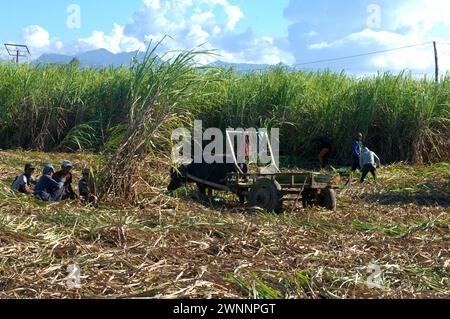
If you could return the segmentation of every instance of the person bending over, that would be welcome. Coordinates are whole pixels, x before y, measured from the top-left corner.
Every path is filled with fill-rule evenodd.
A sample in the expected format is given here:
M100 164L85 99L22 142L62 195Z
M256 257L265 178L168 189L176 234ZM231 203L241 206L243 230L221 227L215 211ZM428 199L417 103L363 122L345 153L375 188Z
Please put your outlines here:
M332 151L333 147L332 143L329 138L325 137L321 137L321 138L315 140L318 146L319 154L319 160L321 168L324 168L330 165L329 159Z
M366 147L362 150L360 158L360 165L362 168L362 172L361 183L364 183L364 181L369 172L373 175L373 176L376 182L377 178L377 167L380 167L381 165L380 159L374 152L370 151L368 147Z

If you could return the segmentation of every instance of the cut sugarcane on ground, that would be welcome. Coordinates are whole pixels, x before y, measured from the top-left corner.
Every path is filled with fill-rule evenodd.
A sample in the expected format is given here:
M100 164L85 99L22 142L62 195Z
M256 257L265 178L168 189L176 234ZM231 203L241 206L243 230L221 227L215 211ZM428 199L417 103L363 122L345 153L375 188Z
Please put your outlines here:
M203 298L212 297L235 298L445 298L449 296L450 258L450 163L444 163L427 166L411 166L400 164L382 168L377 186L371 180L363 185L356 183L338 193L338 208L335 213L319 208L305 210L300 203L286 208L286 213L280 216L249 210L241 206L237 198L223 193L212 200L202 199L193 188L186 188L169 197L165 192L170 168L165 160L145 162L134 190L143 194L138 203L126 205L112 198L105 198L98 208L87 207L75 202L44 204L29 197L12 194L10 184L25 162L32 162L39 167L49 162L56 163L68 158L75 163L75 175L79 177L82 167L96 165L98 159L96 155L3 151L0 156L0 298L108 298L131 297L168 298ZM80 289L69 289L67 282L69 265L78 265L80 269ZM380 274L373 281L369 270L379 266ZM374 288L372 282L380 286Z

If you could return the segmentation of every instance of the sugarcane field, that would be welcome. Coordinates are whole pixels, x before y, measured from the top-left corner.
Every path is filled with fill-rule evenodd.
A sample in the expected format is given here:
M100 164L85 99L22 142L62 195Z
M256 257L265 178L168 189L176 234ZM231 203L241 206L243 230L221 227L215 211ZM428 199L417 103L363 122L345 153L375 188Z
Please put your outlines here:
M296 60L284 59L288 45L278 38L246 39L259 36L251 30L239 36L234 29L241 19L254 19L250 11L241 14L237 1L212 2L197 0L188 5L169 1L142 1L126 26L116 24L112 36L96 30L90 38L73 37L71 46L35 24L22 30L23 44L6 43L0 55L0 299L146 299L169 300L430 299L449 299L450 289L450 46L437 40L414 46L371 27L337 40L322 40L294 54ZM407 64L426 51L437 58L429 65L406 66L397 60L401 51ZM285 16L293 20L303 1L286 1ZM400 43L377 47L366 45L385 36ZM372 69L353 62L369 56L379 57ZM176 27L169 23L172 15L193 15ZM320 40L321 32L298 33L304 41ZM362 37L362 44L352 51L337 50ZM210 22L221 10L228 23ZM191 41L192 36L200 37L210 29L209 41ZM341 61L360 67L361 71L346 70ZM163 24L161 31L143 30L156 23ZM226 51L225 44L243 51ZM273 11L264 2L259 10ZM66 11L72 15L78 10L76 5ZM243 63L221 62L227 57ZM265 62L274 56L282 63ZM107 61L122 58L119 66ZM124 11L124 3L111 5ZM446 11L437 5L429 10ZM406 52L417 54L409 61ZM256 21L252 28L265 28ZM320 52L308 58L308 51ZM32 52L43 54L38 60Z

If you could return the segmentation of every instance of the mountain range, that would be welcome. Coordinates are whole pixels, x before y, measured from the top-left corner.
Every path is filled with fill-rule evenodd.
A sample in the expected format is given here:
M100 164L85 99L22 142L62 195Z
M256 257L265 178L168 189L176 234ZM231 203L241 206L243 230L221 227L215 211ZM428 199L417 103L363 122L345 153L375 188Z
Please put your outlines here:
M69 56L71 55L53 54L42 54L37 60L33 61L33 64L68 64L75 59L79 62L81 68L93 67L98 68L112 67L117 68L123 66L129 67L133 57L137 56L138 60L143 60L145 53L141 52L127 52L115 54L105 49L100 49Z
M129 67L133 57L137 57L138 61L142 61L145 56L145 53L136 51L132 52L126 52L115 54L105 49L99 49L95 50L73 55L51 54L44 54L34 61L32 63L36 65L49 64L59 64L57 65L69 64L74 58L78 61L81 68L89 68L87 67L100 68L110 67L117 68L122 66ZM242 73L251 72L257 70L267 70L275 65L263 64L229 63L221 61L217 61L206 66L211 67L221 67L227 69L234 68L237 72ZM279 64L278 66L289 68L287 65Z

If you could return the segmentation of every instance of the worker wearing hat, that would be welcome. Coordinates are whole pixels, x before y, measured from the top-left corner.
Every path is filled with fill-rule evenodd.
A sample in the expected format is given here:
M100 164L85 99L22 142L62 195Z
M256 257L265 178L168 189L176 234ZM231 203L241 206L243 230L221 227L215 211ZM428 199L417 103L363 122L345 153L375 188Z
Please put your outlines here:
M34 193L35 197L44 201L55 202L59 201L62 199L64 188L64 182L62 181L58 182L53 179L55 169L52 164L47 164L43 170L42 176L39 180L36 186Z
M69 199L73 200L78 198L72 187L73 177L72 173L73 167L72 163L70 161L66 160L62 163L61 168L62 169L54 174L53 179L57 182L64 182L64 184L62 200L66 200Z
M12 186L13 191L26 194L32 194L33 192L33 186L37 184L33 176L35 169L34 165L30 163L31 164L26 164L24 169L24 173L16 178L13 183Z

